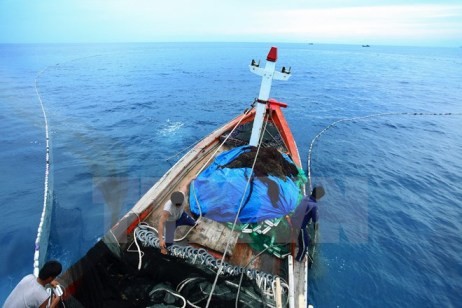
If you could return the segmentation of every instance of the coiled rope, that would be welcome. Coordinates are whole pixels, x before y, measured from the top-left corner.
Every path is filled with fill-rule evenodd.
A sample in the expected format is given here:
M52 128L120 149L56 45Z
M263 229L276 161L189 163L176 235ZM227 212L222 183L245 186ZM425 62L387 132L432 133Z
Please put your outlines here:
M168 248L170 253L172 256L186 260L192 264L198 264L217 271L217 275L221 275L240 276L245 274L249 279L254 280L259 288L267 292L267 289L272 288L277 277L268 273L253 269L249 269L248 266L252 261L244 267L232 265L222 260L218 260L208 253L206 249L202 248L197 249L190 246L182 246L174 244ZM135 242L140 252L138 241L140 241L143 246L148 247L160 248L160 241L154 228L145 223L140 223L135 229ZM284 286L287 291L288 289L287 283ZM282 281L285 281L281 278Z
M406 115L413 116L458 116L462 115L462 113L429 113L407 112L393 112L389 113L384 113L374 114L363 116L354 117L337 120L333 122L320 131L311 141L308 153L307 164L308 181L309 187L309 191L311 192L313 188L312 185L311 167L312 165L312 155L313 147L315 143L326 131L339 124L345 122L355 121L368 119L377 117L390 116Z

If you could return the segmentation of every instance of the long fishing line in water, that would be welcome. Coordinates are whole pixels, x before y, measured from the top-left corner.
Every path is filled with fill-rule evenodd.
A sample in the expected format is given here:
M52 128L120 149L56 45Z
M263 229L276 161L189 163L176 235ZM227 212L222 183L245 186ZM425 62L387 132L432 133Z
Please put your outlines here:
M325 132L341 123L371 119L371 118L393 116L402 116L400 115L409 116L461 116L462 113L437 113L407 112L393 112L389 113L383 113L347 118L340 119L335 121L328 125L317 134L311 141L308 153L307 164L308 181L309 189L310 193L313 189L312 184L312 171L311 173L312 165L312 156L313 148L315 143Z
M50 173L52 161L52 157L50 132L48 119L45 107L39 89L39 85L38 85L40 77L47 71L60 65L80 60L97 56L97 55L90 56L82 57L47 66L36 74L34 85L35 90L41 109L44 121L45 137L45 164L44 187L43 206L36 238L34 252L33 272L36 277L38 277L41 264L44 260L43 253L47 252L43 250L48 246L49 230L49 221L51 218L51 210L48 205L52 205L52 200L53 182L50 188Z
M313 189L312 180L312 154L314 145L319 138L330 129L336 126L341 123L357 121L366 120L379 117L396 116L404 115L405 116L461 116L462 113L434 113L400 112L393 112L391 113L383 113L347 118L340 119L335 121L328 125L317 134L311 141L308 153L307 164L308 182L309 190L308 194L310 194ZM315 247L312 254L312 256L315 252ZM309 258L311 256L308 254Z
M44 119L46 147L45 160L44 192L42 212L39 225L35 242L34 261L33 265L34 269L34 275L38 277L40 265L40 249L41 239L43 232L44 223L47 216L47 210L48 198L49 184L50 162L51 164L50 153L50 136L49 132L48 119L40 93L38 89L38 80L45 71L51 67L47 65L47 67L39 72L36 76L34 84L35 90L41 107L42 113Z

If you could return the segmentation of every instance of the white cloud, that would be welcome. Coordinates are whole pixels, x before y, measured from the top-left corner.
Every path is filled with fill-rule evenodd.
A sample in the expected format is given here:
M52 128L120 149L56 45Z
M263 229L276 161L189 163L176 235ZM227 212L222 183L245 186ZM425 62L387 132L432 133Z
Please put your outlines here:
M1 2L0 13L0 25L7 29L15 29L0 34L0 39L12 41L16 38L33 41L104 42L119 41L181 41L188 40L211 41L276 41L350 43L366 42L371 44L384 43L431 43L442 39L446 42L454 42L453 46L459 46L462 39L462 4L444 5L417 4L411 5L354 6L368 1L363 0L337 1L320 2L309 0L254 0L248 1L240 0L226 1L204 0L44 0L35 0L29 4L27 0L17 0L17 2ZM337 6L328 8L333 2Z
M293 37L306 38L313 38L336 39L344 37L364 39L389 38L408 38L414 40L438 35L462 37L462 6L426 5L415 5L411 6L401 5L393 6L378 6L320 9L313 9L274 11L262 12L258 20L270 20L274 21L254 30L263 33L269 30L281 34L286 34Z

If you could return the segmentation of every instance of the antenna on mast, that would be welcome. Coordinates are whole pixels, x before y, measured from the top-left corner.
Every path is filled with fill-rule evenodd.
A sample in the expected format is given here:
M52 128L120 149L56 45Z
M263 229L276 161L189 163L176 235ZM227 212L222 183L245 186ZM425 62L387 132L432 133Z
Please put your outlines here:
M258 102L250 140L248 145L257 146L261 135L261 131L263 126L263 122L266 111L266 105L269 98L271 88L272 84L272 80L288 80L290 76L290 68L287 70L284 66L281 72L275 70L275 64L277 60L277 47L271 47L266 59L267 61L264 68L260 67L260 63L253 60L249 66L251 72L256 74L262 77L262 80L259 94L257 102Z

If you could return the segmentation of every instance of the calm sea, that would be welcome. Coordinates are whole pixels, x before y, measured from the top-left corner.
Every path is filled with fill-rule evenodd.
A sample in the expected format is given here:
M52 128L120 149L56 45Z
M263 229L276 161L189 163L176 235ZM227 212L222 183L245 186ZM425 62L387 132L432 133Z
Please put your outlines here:
M271 96L288 104L286 116L292 128L306 168L310 143L317 134L330 124L344 118L317 138L311 154L313 182L324 184L327 194L321 203L321 232L316 261L309 278L309 299L316 307L456 307L462 302L462 89L462 49L370 46L279 44L279 66L291 67L293 75L288 82L274 82ZM248 107L258 94L260 80L247 69L251 59L264 60L270 44L184 44L31 45L0 45L0 205L2 213L0 228L0 303L23 276L32 272L34 243L42 208L45 165L45 137L44 122L35 88L36 74L45 69L36 81L47 113L52 141L53 186L55 199L49 257L60 259L67 267L86 252L97 240L175 161L183 150Z

